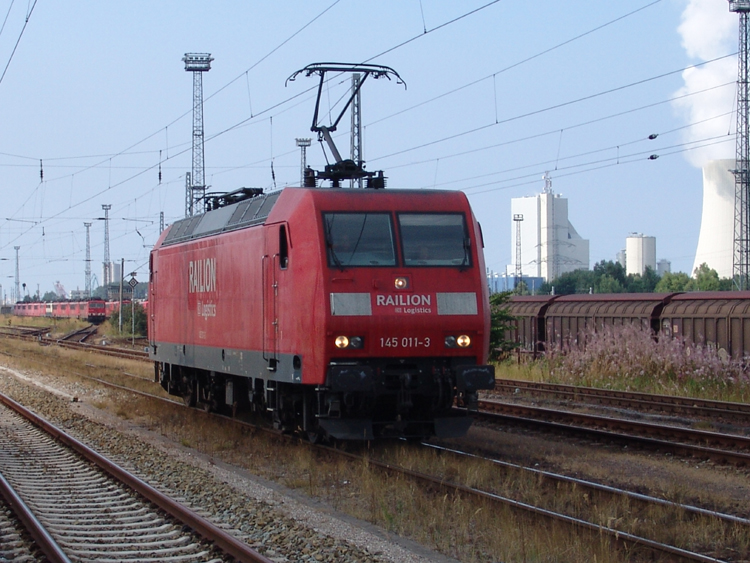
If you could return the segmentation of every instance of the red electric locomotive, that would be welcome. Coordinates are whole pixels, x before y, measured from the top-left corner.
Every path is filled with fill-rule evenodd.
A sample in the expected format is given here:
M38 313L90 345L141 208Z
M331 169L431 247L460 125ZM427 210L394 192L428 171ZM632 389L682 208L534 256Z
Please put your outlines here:
M14 305L13 310L13 314L17 316L28 316L54 318L71 318L84 319L92 323L100 323L106 320L105 301L98 298L93 298L87 301L35 302L19 302Z
M342 178L367 178L370 189L291 187L270 194L244 189L217 199L214 210L173 223L161 236L150 255L149 322L150 357L155 361L157 379L170 394L182 396L187 404L235 412L241 409L270 412L275 427L305 432L310 438L367 439L382 436L461 436L472 423L465 410L476 409L477 391L494 387L494 366L486 365L489 343L489 303L480 229L462 192L427 190L384 190L382 174L368 173L351 161L341 161L317 173L308 169L307 185L328 178L336 187Z
M102 299L97 299L95 298L88 301L88 311L87 320L92 323L101 323L105 321L107 317L106 308L106 302Z

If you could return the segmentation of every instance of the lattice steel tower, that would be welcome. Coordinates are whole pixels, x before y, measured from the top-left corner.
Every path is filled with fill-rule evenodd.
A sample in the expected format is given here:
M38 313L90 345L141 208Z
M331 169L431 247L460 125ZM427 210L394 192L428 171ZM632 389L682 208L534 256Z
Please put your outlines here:
M90 222L83 222L86 229L86 248L85 271L85 294L86 298L90 298L92 290L91 285L91 266L90 243L90 228L93 224Z
M205 209L205 197L206 189L204 171L204 141L203 116L202 73L210 70L210 63L214 60L209 53L186 53L182 60L185 64L185 70L193 73L193 128L192 167L191 180L186 183L186 216L203 213Z
M740 18L739 29L737 96L736 157L735 182L734 244L733 265L733 278L736 289L743 290L749 289L750 269L750 180L748 168L750 164L750 123L748 118L750 89L748 83L748 63L750 52L750 44L748 40L750 28L748 18L750 10L750 0L729 0L729 8L731 12L737 12Z
M363 165L361 123L361 75L355 72L352 76L351 87L353 98L351 108L351 132L350 155L351 160L361 167ZM356 188L362 188L362 177L350 179L351 187Z
M109 238L109 220L108 213L112 206L111 204L101 204L105 214L104 219L104 255L103 268L104 288L108 287L112 280L111 277L111 266Z

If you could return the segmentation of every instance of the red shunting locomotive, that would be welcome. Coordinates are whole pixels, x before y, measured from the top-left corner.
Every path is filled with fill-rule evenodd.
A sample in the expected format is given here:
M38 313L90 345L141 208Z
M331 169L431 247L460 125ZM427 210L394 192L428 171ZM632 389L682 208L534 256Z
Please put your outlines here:
M149 320L150 357L155 361L157 379L170 394L182 396L187 404L236 413L242 409L269 413L276 428L302 432L314 440L324 437L359 440L386 436L411 437L452 437L464 435L472 422L466 411L476 410L477 391L494 387L494 367L487 364L490 318L481 233L464 193L455 191L289 187L269 194L244 189L220 198L226 205L177 222L164 231L150 255Z

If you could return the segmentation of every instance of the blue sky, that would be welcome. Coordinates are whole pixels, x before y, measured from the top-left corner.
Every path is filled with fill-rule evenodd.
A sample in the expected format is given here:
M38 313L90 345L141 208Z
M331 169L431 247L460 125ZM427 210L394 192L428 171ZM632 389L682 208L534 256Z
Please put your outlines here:
M313 62L366 62L391 66L406 80L407 88L385 80L367 81L362 92L363 152L369 170L385 170L389 188L461 189L467 193L484 232L487 267L500 272L511 262L511 198L541 192L544 172L550 171L554 191L569 199L570 219L581 236L591 241L591 263L614 259L631 231L657 237L657 257L671 260L673 271L691 271L699 233L702 198L701 164L711 158L732 158L734 151L737 14L730 14L726 0L635 0L628 2L559 1L321 0L265 2L52 2L1 2L0 16L9 15L0 36L0 70L10 62L0 84L0 259L0 282L6 295L13 283L15 246L20 246L20 282L45 294L59 280L68 291L85 286L85 222L91 221L92 270L100 280L104 240L101 204L110 204L111 257L146 281L149 249L158 236L160 211L168 224L184 215L185 172L191 170L192 78L181 61L186 52L208 52L216 59L204 77L205 168L210 191L230 191L242 186L269 189L299 182L299 152L293 139L308 136L314 105L312 77L284 84L292 73ZM323 97L324 110L333 109L350 85L345 78L329 82ZM307 159L315 169L326 162L315 138ZM348 151L348 116L336 139Z

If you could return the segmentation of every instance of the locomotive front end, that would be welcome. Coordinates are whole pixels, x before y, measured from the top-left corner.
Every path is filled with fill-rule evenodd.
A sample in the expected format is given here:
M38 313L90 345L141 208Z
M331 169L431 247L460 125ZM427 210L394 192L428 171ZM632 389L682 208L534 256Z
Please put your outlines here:
M462 193L416 193L404 190L399 193L370 193L368 197L355 197L339 210L322 211L321 217L330 310L325 331L327 366L325 384L318 389L318 423L327 434L344 439L369 439L380 436L451 437L464 435L471 423L466 411L476 410L477 391L494 387L494 366L486 364L489 333L488 301L479 230Z

